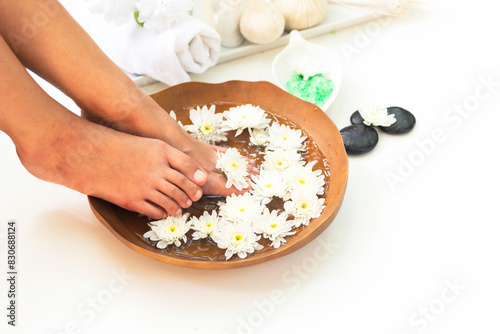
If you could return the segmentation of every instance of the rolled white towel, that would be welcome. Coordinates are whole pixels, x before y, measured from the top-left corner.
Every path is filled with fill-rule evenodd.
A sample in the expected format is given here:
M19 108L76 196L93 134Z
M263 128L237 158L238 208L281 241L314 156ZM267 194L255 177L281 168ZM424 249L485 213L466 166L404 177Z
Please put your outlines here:
M191 80L186 72L197 73L202 73L216 64L220 51L220 35L212 28L200 20L190 16L184 21L162 32L144 28L138 25L132 16L125 23L118 25L106 21L103 14L92 14L87 10L85 14L81 9L77 10L73 7L67 7L70 12L91 36L105 53L120 67L128 73L140 75L146 75L169 85L173 85Z
M160 33L156 31L142 28L133 19L121 26L107 25L111 33L94 37L97 42L104 51L116 64L129 73L145 75L171 85L191 80L186 72L201 73L217 63L220 50L220 37L214 30L204 23L190 16L188 19L172 28Z

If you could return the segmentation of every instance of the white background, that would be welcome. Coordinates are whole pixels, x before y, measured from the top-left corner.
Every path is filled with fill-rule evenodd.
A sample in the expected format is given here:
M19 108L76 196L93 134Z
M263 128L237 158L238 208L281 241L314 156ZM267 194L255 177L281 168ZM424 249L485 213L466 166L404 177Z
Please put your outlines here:
M92 214L85 196L62 187L37 180L24 170L8 137L0 132L0 197L1 267L5 268L7 219L16 219L18 224L18 328L6 326L7 287L5 278L0 279L1 331L11 333L141 333L146 331L192 333L302 333L306 332L410 334L419 333L499 333L500 295L498 189L499 185L498 138L500 94L500 49L498 45L499 20L494 1L457 1L447 0L416 6L407 19L391 19L385 26L373 22L310 40L325 46L344 64L344 79L338 99L326 112L340 128L348 125L350 116L362 102L405 107L416 115L418 125L408 135L392 136L381 133L378 146L369 155L350 157L349 182L342 208L331 226L313 242L291 255L253 267L226 271L201 271L172 266L139 255L121 244ZM212 68L202 75L192 75L193 81L220 82L233 79L272 81L270 70L272 59L280 50L276 49ZM42 83L45 89L60 102L76 112L75 104L47 84ZM387 180L389 173L405 175L392 186ZM457 106L471 111L464 118L453 111ZM489 92L479 78L496 82ZM441 133L439 143L428 144L435 132ZM321 247L333 243L331 255ZM427 142L427 155L417 144ZM115 278L119 272L128 275L120 281Z

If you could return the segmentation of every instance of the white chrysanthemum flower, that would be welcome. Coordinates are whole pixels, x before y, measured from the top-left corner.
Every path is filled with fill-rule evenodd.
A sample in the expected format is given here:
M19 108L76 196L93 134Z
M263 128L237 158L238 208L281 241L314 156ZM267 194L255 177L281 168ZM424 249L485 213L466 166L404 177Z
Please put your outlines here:
M230 148L223 154L219 151L217 152L218 158L216 168L221 169L222 173L227 179L226 188L230 188L233 184L238 190L241 190L248 187L248 174L248 163L238 151L236 148Z
M136 7L139 12L137 19L138 22L144 23L144 28L159 31L163 31L172 27L188 18L193 4L193 0L137 0Z
M248 253L252 253L256 250L260 250L264 247L257 242L261 237L254 233L251 223L238 223L234 224L230 223L219 223L219 229L212 234L212 239L216 242L218 247L222 249L226 249L225 254L227 261L235 254L237 254L239 258L246 258Z
M281 172L274 170L269 170L261 169L259 176L252 175L253 182L251 191L252 195L264 205L268 204L274 197L279 197L281 198L285 196L287 188L282 176Z
M293 150L300 151L305 149L304 142L307 136L302 136L302 130L294 130L286 125L275 122L269 127L269 145L266 147L270 150L280 148L286 150Z
M112 23L116 25L121 25L125 23L132 18L136 9L136 0L86 0L89 4L89 8L92 13L104 13L104 17L107 22Z
M154 221L149 223L151 230L145 233L143 237L148 238L152 241L159 241L156 245L157 248L163 249L167 247L168 245L173 244L178 247L181 245L181 241L186 242L187 239L186 234L191 228L190 223L187 222L187 218L189 217L189 213L186 213L178 217L170 216L165 219Z
M220 141L227 141L227 133L222 129L221 124L223 116L221 113L215 113L215 105L213 105L208 109L207 106L199 107L190 110L189 115L193 125L186 125L185 129L191 133L193 137L210 144Z
M323 62L312 59L308 56L300 55L302 56L298 56L290 57L288 61L291 67L296 73L301 74L304 78L304 80L308 80L310 76L311 77L318 74L326 74L327 70L323 63Z
M318 198L315 193L311 190L305 189L302 191L293 192L291 196L291 201L284 202L284 208L287 213L294 216L295 220L295 227L298 227L302 225L308 225L311 219L319 217L321 213L324 208L324 198Z
M267 207L263 213L261 219L256 223L254 225L255 232L272 241L271 246L278 248L281 244L286 242L285 238L290 235L296 234L291 231L293 227L293 221L287 221L288 215L286 212L282 212L282 213L278 215L278 211L274 209L271 213Z
M324 177L321 170L312 171L314 163L309 163L304 166L298 165L294 165L288 168L283 174L283 178L287 186L288 194L284 196L284 200L287 200L291 198L291 193L298 191L303 191L304 189L311 190L314 194L319 195L324 195L324 183L325 185Z
M203 215L198 218L194 216L191 220L191 229L195 231L192 233L193 240L203 239L209 237L217 229L219 222L220 224L221 219L214 209L210 215L208 211L204 211Z
M395 115L391 114L389 116L387 108L384 108L379 105L365 105L359 108L359 112L364 121L363 123L368 126L385 126L383 127L389 126L396 122Z
M267 129L249 129L250 139L251 144L252 144L256 146L265 146L268 144L269 140L269 135Z
M233 223L246 222L250 222L254 221L258 218L262 211L262 207L261 203L248 192L242 195L235 195L227 196L225 203L221 202L219 204L220 209L219 213L223 220Z
M302 165L305 163L302 158L301 154L294 150L275 149L274 151L268 151L264 157L264 161L261 165L263 169L270 170L284 171L291 166L298 164Z
M254 129L263 129L268 127L271 120L267 116L266 112L261 108L250 104L246 104L231 108L223 113L225 120L223 121L223 125L226 129L231 130L237 130L235 137L242 133L243 130L247 128Z

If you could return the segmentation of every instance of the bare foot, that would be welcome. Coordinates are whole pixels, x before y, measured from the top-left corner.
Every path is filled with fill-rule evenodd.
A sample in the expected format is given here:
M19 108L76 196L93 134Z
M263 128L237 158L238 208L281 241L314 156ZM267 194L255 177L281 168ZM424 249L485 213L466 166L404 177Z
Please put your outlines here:
M116 131L87 121L72 114L65 122L53 130L49 135L33 144L29 144L17 147L20 160L29 172L41 179L63 185L88 195L95 196L114 203L129 210L136 211L156 219L164 218L167 214L174 215L181 215L181 207L186 208L202 196L202 191L197 184L206 182L207 176L191 158L161 140L139 137Z

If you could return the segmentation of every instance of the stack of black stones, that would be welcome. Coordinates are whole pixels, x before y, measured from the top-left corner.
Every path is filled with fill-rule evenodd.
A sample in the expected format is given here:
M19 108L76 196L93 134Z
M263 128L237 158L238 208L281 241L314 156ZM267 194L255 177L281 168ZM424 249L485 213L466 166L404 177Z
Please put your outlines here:
M366 153L372 150L377 145L379 138L378 133L374 126L368 126L364 124L364 120L358 110L352 114L350 120L352 125L345 127L340 131L344 144L347 153L353 155L358 155ZM386 133L396 135L405 134L411 131L417 122L413 114L403 108L397 107L389 107L387 110L389 115L392 113L397 121L391 125L386 127L382 126L377 126L378 129Z

